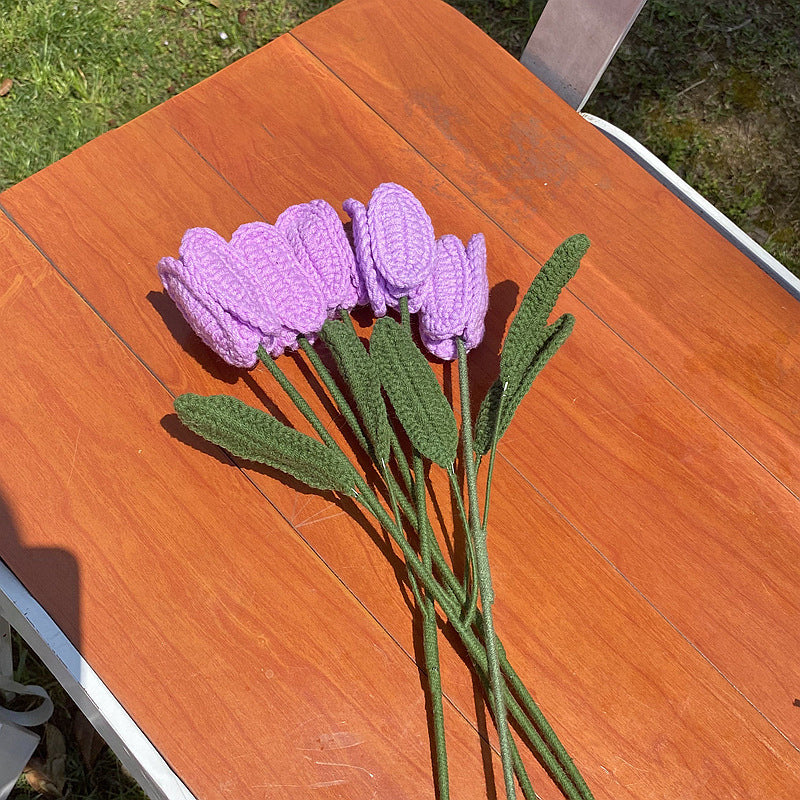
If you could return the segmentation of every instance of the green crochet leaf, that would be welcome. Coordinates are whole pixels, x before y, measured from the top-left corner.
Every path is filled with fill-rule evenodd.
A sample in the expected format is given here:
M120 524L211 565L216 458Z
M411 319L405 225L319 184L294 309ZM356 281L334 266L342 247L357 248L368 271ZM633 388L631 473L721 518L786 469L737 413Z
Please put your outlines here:
M426 458L446 468L455 460L458 444L458 429L453 413L426 358L414 343L408 330L389 317L377 319L371 338L370 353L383 386L399 420L414 447Z
M509 381L510 385L517 382L531 360L531 355L541 343L544 329L561 291L576 273L582 259L591 244L585 234L577 234L568 238L558 247L537 274L527 292L509 328L503 347L500 364L500 382Z
M385 461L389 461L390 449L390 428L385 403L381 390L381 382L374 364L362 342L350 324L341 321L329 320L324 324L320 335L335 359L339 372L349 388L364 426L378 458Z
M550 359L571 333L575 321L573 315L565 314L554 323L543 330L538 341L534 342L529 362L514 382L509 381L502 407L502 413L497 435L498 441L507 429L518 407L531 387L534 380ZM504 380L499 377L490 388L481 405L475 425L474 447L476 452L482 455L486 454L491 448Z
M288 427L272 416L227 395L204 396L185 394L175 399L174 406L181 421L194 432L239 457L264 464L284 472L313 488L351 494L356 476L353 467L343 454L300 432Z

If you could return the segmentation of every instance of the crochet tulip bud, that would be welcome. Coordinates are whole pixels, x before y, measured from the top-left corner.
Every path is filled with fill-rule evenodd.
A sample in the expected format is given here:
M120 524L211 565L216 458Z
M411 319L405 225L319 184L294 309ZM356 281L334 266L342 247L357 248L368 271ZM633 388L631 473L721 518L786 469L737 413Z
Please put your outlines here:
M272 337L280 328L280 323L270 300L257 276L246 261L217 232L204 228L188 229L183 237L178 259L167 257L161 259L158 265L159 276L165 289L197 335L227 362L235 366L249 368L256 363L256 349L263 340Z
M268 352L277 358L287 346L296 349L299 335L311 336L320 330L327 317L327 308L324 298L320 278L316 272L297 258L287 238L273 226L262 222L254 222L242 225L235 231L231 240L231 246L250 267L258 273L279 322L279 327L271 338L265 339L262 343Z
M487 253L485 239L483 233L476 233L470 239L466 248L468 266L467 277L467 285L468 311L464 333L465 348L471 350L479 345L483 339L485 331L485 319L488 308L489 296L489 289L487 267Z
M430 275L435 244L435 238L431 220L420 202L410 191L394 183L383 183L374 190L367 209L357 201L350 199L343 206L353 220L353 233L357 266L364 282L376 316L384 316L387 306L398 308L401 297L409 297L409 310L413 313L419 310L425 293L425 285Z
M324 299L329 313L334 314L339 308L352 309L359 301L358 281L354 255L341 222L335 210L326 201L319 199L287 208L276 220L275 227L289 242L297 258L307 269L316 273L319 278Z
M376 317L381 317L385 315L387 310L386 297L386 285L376 268L371 249L367 216L367 210L363 204L352 198L343 202L343 208L352 219L352 233L354 245L357 270L360 281L360 290L359 305L369 302Z
M420 333L423 343L432 354L444 360L454 360L457 356L455 337L463 338L467 350L477 346L482 339L484 331L484 319L488 304L488 281L486 273L486 251L482 234L475 234L466 249L456 236L446 235L437 240L432 273L427 284L427 290L420 311Z

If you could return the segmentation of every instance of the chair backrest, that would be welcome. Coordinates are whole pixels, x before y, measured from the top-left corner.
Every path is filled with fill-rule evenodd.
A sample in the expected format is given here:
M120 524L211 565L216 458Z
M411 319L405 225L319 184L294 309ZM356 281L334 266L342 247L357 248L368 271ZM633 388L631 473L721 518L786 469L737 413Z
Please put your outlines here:
M550 0L545 7L522 55L521 62L575 109L581 110L643 6L646 0Z

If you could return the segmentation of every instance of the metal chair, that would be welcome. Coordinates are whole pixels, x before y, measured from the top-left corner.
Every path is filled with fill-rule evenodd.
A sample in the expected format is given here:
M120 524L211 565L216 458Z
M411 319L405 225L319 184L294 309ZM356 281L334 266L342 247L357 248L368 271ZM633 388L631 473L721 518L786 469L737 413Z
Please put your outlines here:
M521 57L522 63L577 111L582 109L644 5L646 0L548 0ZM638 141L612 124L595 116L584 113L584 117L725 237L794 296L800 300L800 279L791 272Z

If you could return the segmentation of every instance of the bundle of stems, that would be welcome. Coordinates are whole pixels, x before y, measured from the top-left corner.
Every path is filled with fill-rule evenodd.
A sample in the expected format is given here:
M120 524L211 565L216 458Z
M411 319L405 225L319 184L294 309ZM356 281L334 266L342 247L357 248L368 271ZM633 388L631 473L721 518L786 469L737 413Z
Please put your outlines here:
M487 546L487 536L492 476L508 382L502 384L491 440L482 514L478 494L478 468L482 457L474 452L467 357L463 341L457 339L461 429L460 436L467 504L453 463L445 467L465 546L466 561L462 580L444 554L429 519L425 475L431 464L412 444L410 460L393 427L390 431L390 462L380 458L353 406L310 341L302 336L299 344L362 449L368 454L383 482L388 509L364 477L358 473L352 496L389 535L402 553L407 569L409 586L422 619L424 664L432 714L432 749L436 772L436 789L440 800L450 797L439 651L439 613L461 639L481 684L498 733L506 797L515 798L517 781L526 800L537 798L512 733L509 718L514 721L530 748L567 800L589 800L593 797L581 774L511 664L494 629L492 609L494 596ZM329 431L270 355L262 347L257 355L327 447L341 449ZM353 345L359 338L349 314L343 310L341 315ZM401 300L402 327L411 332L406 300ZM407 529L415 532L418 546L414 548Z

